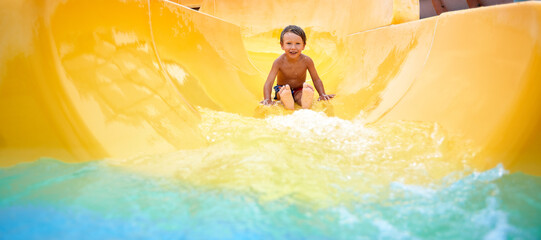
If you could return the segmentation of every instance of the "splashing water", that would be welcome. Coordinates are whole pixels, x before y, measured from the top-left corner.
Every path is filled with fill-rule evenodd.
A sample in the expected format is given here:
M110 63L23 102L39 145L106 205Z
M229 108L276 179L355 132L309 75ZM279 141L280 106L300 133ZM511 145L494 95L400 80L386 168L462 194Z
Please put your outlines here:
M476 172L469 164L478 154L467 141L448 133L436 123L412 122L396 122L367 125L360 119L347 121L309 110L299 110L289 115L267 117L263 119L244 117L234 114L201 109L202 117L200 128L210 144L204 148L120 159L110 159L69 165L52 159L45 159L0 170L0 234L9 238L153 238L220 239L348 239L357 238L406 239L444 238L451 239L504 239L511 238L534 239L541 237L541 178L517 173L509 174L500 166L484 172Z

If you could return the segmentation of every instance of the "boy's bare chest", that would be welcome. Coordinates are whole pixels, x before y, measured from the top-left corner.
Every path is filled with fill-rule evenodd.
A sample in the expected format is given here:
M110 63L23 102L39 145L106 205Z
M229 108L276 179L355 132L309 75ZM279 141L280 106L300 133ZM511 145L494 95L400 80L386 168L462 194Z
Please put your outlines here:
M284 64L280 69L281 74L286 78L291 79L305 78L307 69L306 65L301 63L298 63L294 64Z

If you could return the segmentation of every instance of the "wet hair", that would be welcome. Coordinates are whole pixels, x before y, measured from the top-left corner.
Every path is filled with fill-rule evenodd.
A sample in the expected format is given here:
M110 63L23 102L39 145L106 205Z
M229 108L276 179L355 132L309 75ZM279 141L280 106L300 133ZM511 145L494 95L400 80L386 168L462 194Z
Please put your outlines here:
M286 33L291 32L299 36L300 36L303 41L303 42L306 46L306 35L302 28L299 27L295 25L290 25L286 27L285 27L283 31L281 33L280 39L280 43L283 44L283 37Z

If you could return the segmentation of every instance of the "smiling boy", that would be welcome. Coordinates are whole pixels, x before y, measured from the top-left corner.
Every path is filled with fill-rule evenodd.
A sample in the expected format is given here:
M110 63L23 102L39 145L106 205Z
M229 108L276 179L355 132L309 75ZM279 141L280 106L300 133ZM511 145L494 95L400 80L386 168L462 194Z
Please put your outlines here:
M275 103L271 100L271 91L275 78L277 78L277 84L274 88L275 92L275 100L281 100L285 108L293 111L295 102L305 109L310 108L313 102L314 88L306 82L306 70L309 72L316 90L318 91L319 96L319 100L328 100L334 97L336 94L326 95L323 84L317 73L312 59L302 53L306 44L306 37L305 33L300 27L293 25L288 25L282 32L280 38L281 47L285 53L278 57L274 62L263 88L264 100L260 102L265 105L271 105Z

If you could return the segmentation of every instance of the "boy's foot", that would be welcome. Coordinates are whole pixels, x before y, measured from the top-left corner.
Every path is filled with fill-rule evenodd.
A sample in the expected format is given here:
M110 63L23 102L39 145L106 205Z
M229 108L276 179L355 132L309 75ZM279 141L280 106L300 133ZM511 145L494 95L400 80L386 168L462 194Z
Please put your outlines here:
M291 93L291 90L289 85L286 85L282 87L279 92L280 98L281 101L286 109L293 110L294 108L294 102L293 97Z
M308 83L304 83L303 85L301 101L301 105L303 109L308 109L312 106L314 93L314 88L310 85Z

